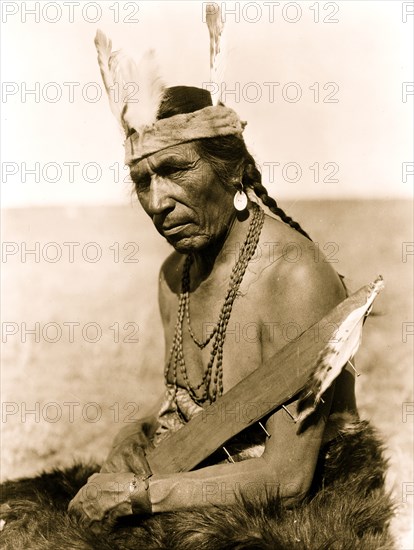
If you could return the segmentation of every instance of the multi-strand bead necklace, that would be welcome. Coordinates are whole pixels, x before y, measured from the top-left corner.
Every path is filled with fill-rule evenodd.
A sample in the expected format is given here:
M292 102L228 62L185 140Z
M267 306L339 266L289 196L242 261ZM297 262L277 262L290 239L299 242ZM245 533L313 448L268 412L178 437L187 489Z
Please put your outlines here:
M196 404L202 405L207 402L212 403L223 393L223 348L225 340L227 327L235 299L249 262L255 253L260 236L264 221L264 213L258 204L253 203L253 212L247 235L231 273L228 289L217 322L209 336L204 340L197 339L191 326L190 311L190 271L193 259L191 255L187 256L184 262L177 318L174 337L168 361L165 370L165 381L169 384L167 378L171 369L174 398L176 400L177 382L177 374L179 369L188 392ZM203 349L212 341L212 348L208 364L200 384L196 385L191 384L189 378L184 357L183 344L183 327L185 317L190 336L199 349ZM202 394L198 397L197 392L202 388Z

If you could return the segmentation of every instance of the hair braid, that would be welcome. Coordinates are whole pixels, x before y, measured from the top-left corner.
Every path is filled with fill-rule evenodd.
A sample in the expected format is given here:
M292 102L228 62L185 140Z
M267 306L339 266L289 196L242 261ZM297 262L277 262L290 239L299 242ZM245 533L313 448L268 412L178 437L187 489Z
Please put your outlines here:
M234 185L231 182L235 175L244 165L242 180L243 185L252 189L258 198L276 215L284 222L310 240L312 240L310 236L304 231L300 225L290 217L279 207L277 203L268 193L267 189L263 186L261 174L257 167L254 159L247 149L244 140L236 136L223 136L215 138L207 138L196 140L196 147L201 157L208 161L224 185Z
M261 179L261 174L255 165L252 158L253 163L248 163L245 167L242 179L242 182L244 186L252 188L254 192L267 207L284 222L310 240L312 240L310 236L303 230L299 223L295 221L285 213L283 209L279 207L275 199L270 196L267 190L262 183Z

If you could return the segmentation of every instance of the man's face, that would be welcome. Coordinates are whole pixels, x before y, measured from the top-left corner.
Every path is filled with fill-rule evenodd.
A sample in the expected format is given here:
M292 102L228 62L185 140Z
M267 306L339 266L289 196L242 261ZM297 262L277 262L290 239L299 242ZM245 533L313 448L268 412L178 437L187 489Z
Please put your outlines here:
M178 252L187 252L201 249L211 244L224 234L230 222L233 210L233 193L224 187L217 177L209 164L200 158L192 143L177 145L156 153L144 159L135 165L132 171L137 190L138 199L146 212L152 219L157 230Z

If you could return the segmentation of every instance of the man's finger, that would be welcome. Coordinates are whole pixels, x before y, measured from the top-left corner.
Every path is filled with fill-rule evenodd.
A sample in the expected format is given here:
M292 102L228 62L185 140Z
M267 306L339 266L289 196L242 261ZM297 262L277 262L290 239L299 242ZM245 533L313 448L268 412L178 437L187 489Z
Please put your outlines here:
M100 474L97 472L93 474L88 478L88 482L90 482Z
M77 519L78 521L82 519L84 516L81 506L80 508L75 498L70 501L68 508L68 512L71 517Z

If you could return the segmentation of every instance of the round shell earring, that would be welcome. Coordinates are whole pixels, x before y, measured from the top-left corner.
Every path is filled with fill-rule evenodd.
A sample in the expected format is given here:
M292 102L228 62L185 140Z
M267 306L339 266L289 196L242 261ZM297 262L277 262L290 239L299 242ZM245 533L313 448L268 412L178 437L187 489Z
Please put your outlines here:
M247 206L248 200L246 193L244 192L243 189L236 191L233 202L234 206L237 211L241 211L245 210Z

